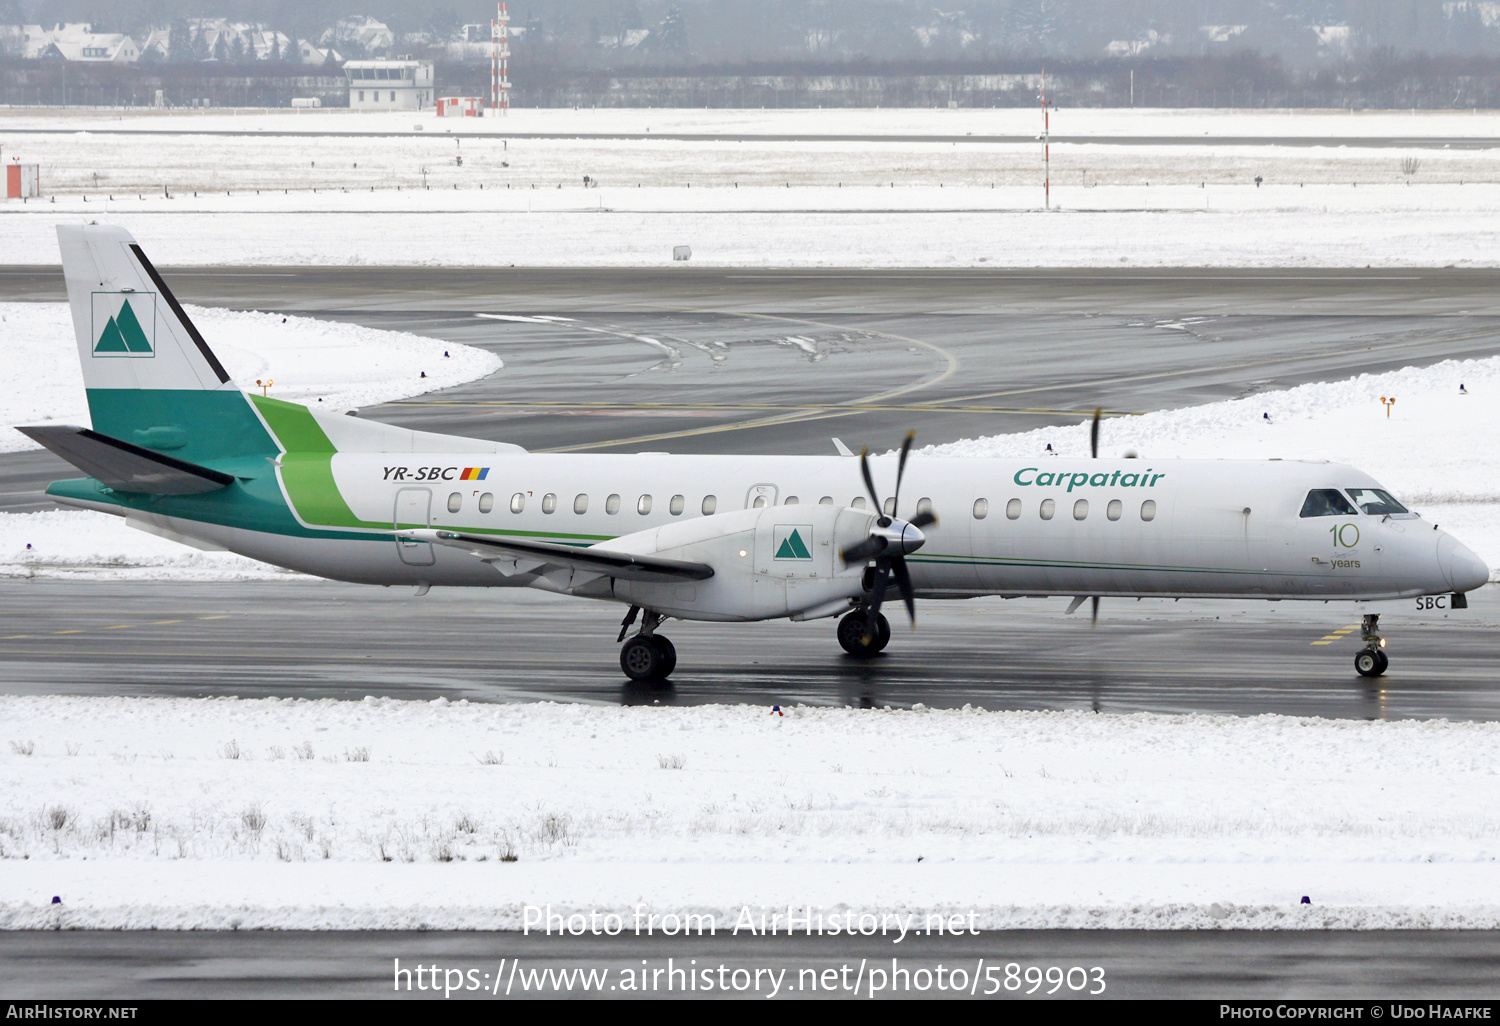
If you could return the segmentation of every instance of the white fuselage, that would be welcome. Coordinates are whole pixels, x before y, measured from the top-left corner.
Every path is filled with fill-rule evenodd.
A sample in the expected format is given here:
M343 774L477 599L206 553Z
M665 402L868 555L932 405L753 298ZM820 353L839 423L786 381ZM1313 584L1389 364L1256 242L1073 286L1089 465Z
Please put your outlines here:
M927 543L909 561L916 592L928 598L978 595L1241 596L1285 599L1396 598L1478 587L1487 571L1468 551L1422 518L1355 515L1303 518L1298 515L1309 488L1379 487L1370 476L1349 466L1311 461L1189 461L948 458L914 455L908 464L898 515L908 517L928 502L939 522L925 529ZM761 457L640 455L339 453L331 464L338 491L354 515L365 523L521 536L581 545L597 544L703 515L707 496L716 515L764 504L866 505L857 460L844 457ZM236 551L319 576L370 583L493 586L532 585L452 548L392 541L388 526L365 542L318 542L194 525L181 526ZM888 487L896 475L893 457L871 459L876 485ZM321 528L315 512L292 502L307 527ZM465 466L483 465L484 480L459 480Z

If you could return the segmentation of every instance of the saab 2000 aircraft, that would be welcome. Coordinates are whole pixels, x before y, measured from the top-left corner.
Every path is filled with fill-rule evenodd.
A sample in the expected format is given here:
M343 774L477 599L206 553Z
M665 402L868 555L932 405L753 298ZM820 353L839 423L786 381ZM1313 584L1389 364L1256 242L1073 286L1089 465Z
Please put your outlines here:
M891 638L880 604L893 589L914 616L914 599L1064 595L1098 602L1100 596L1356 600L1408 599L1466 605L1463 594L1486 583L1489 570L1471 551L1403 506L1370 476L1350 466L1311 461L1047 460L907 457L910 437L897 457L532 454L515 445L413 431L246 393L238 388L131 235L117 226L59 226L60 248L92 421L92 428L52 425L19 429L91 476L52 483L47 492L60 503L122 516L137 527L198 547L222 548L307 574L374 585L529 587L629 606L620 631L622 670L634 680L664 677L676 666L675 649L657 628L667 618L719 621L840 617L837 640L853 656L877 654ZM1376 677L1388 667L1376 614L1368 614L1355 669Z

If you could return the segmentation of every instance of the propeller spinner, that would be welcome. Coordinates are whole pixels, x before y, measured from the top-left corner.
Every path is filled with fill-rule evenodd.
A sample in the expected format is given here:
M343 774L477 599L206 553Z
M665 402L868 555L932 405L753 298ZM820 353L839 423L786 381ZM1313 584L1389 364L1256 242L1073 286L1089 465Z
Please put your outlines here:
M841 555L846 564L874 560L875 570L867 606L866 640L874 636L880 608L889 580L893 575L911 621L915 623L914 591L904 557L920 548L926 541L921 529L937 522L936 516L929 511L920 511L907 522L885 513L868 462L868 448L861 452L860 464L862 477L878 514L866 539L843 550ZM896 483L891 502L892 514L899 510L899 494L905 467L915 432L909 432L903 442L899 453Z

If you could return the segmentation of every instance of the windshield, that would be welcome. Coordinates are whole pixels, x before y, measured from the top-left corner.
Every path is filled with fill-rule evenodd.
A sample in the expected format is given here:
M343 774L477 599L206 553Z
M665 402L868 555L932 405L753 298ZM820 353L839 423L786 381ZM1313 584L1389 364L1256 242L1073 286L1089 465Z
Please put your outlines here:
M1300 514L1301 518L1341 515L1355 515L1358 511L1338 489L1314 489L1308 493Z
M1407 509L1387 492L1381 489L1365 488L1349 488L1349 493L1363 512L1368 515L1394 515L1408 513Z

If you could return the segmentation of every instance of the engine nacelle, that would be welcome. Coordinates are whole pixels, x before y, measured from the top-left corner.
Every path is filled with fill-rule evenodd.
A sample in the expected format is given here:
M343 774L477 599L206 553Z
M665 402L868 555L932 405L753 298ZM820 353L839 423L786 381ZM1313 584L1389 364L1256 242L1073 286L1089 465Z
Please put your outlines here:
M863 562L846 566L838 553L868 537L874 514L856 509L829 505L789 505L729 512L672 524L610 540L608 550L706 563L715 569L712 579L690 583L654 583L614 580L613 596L668 616L697 620L746 621L786 617L809 618L832 615L851 607L862 592Z

